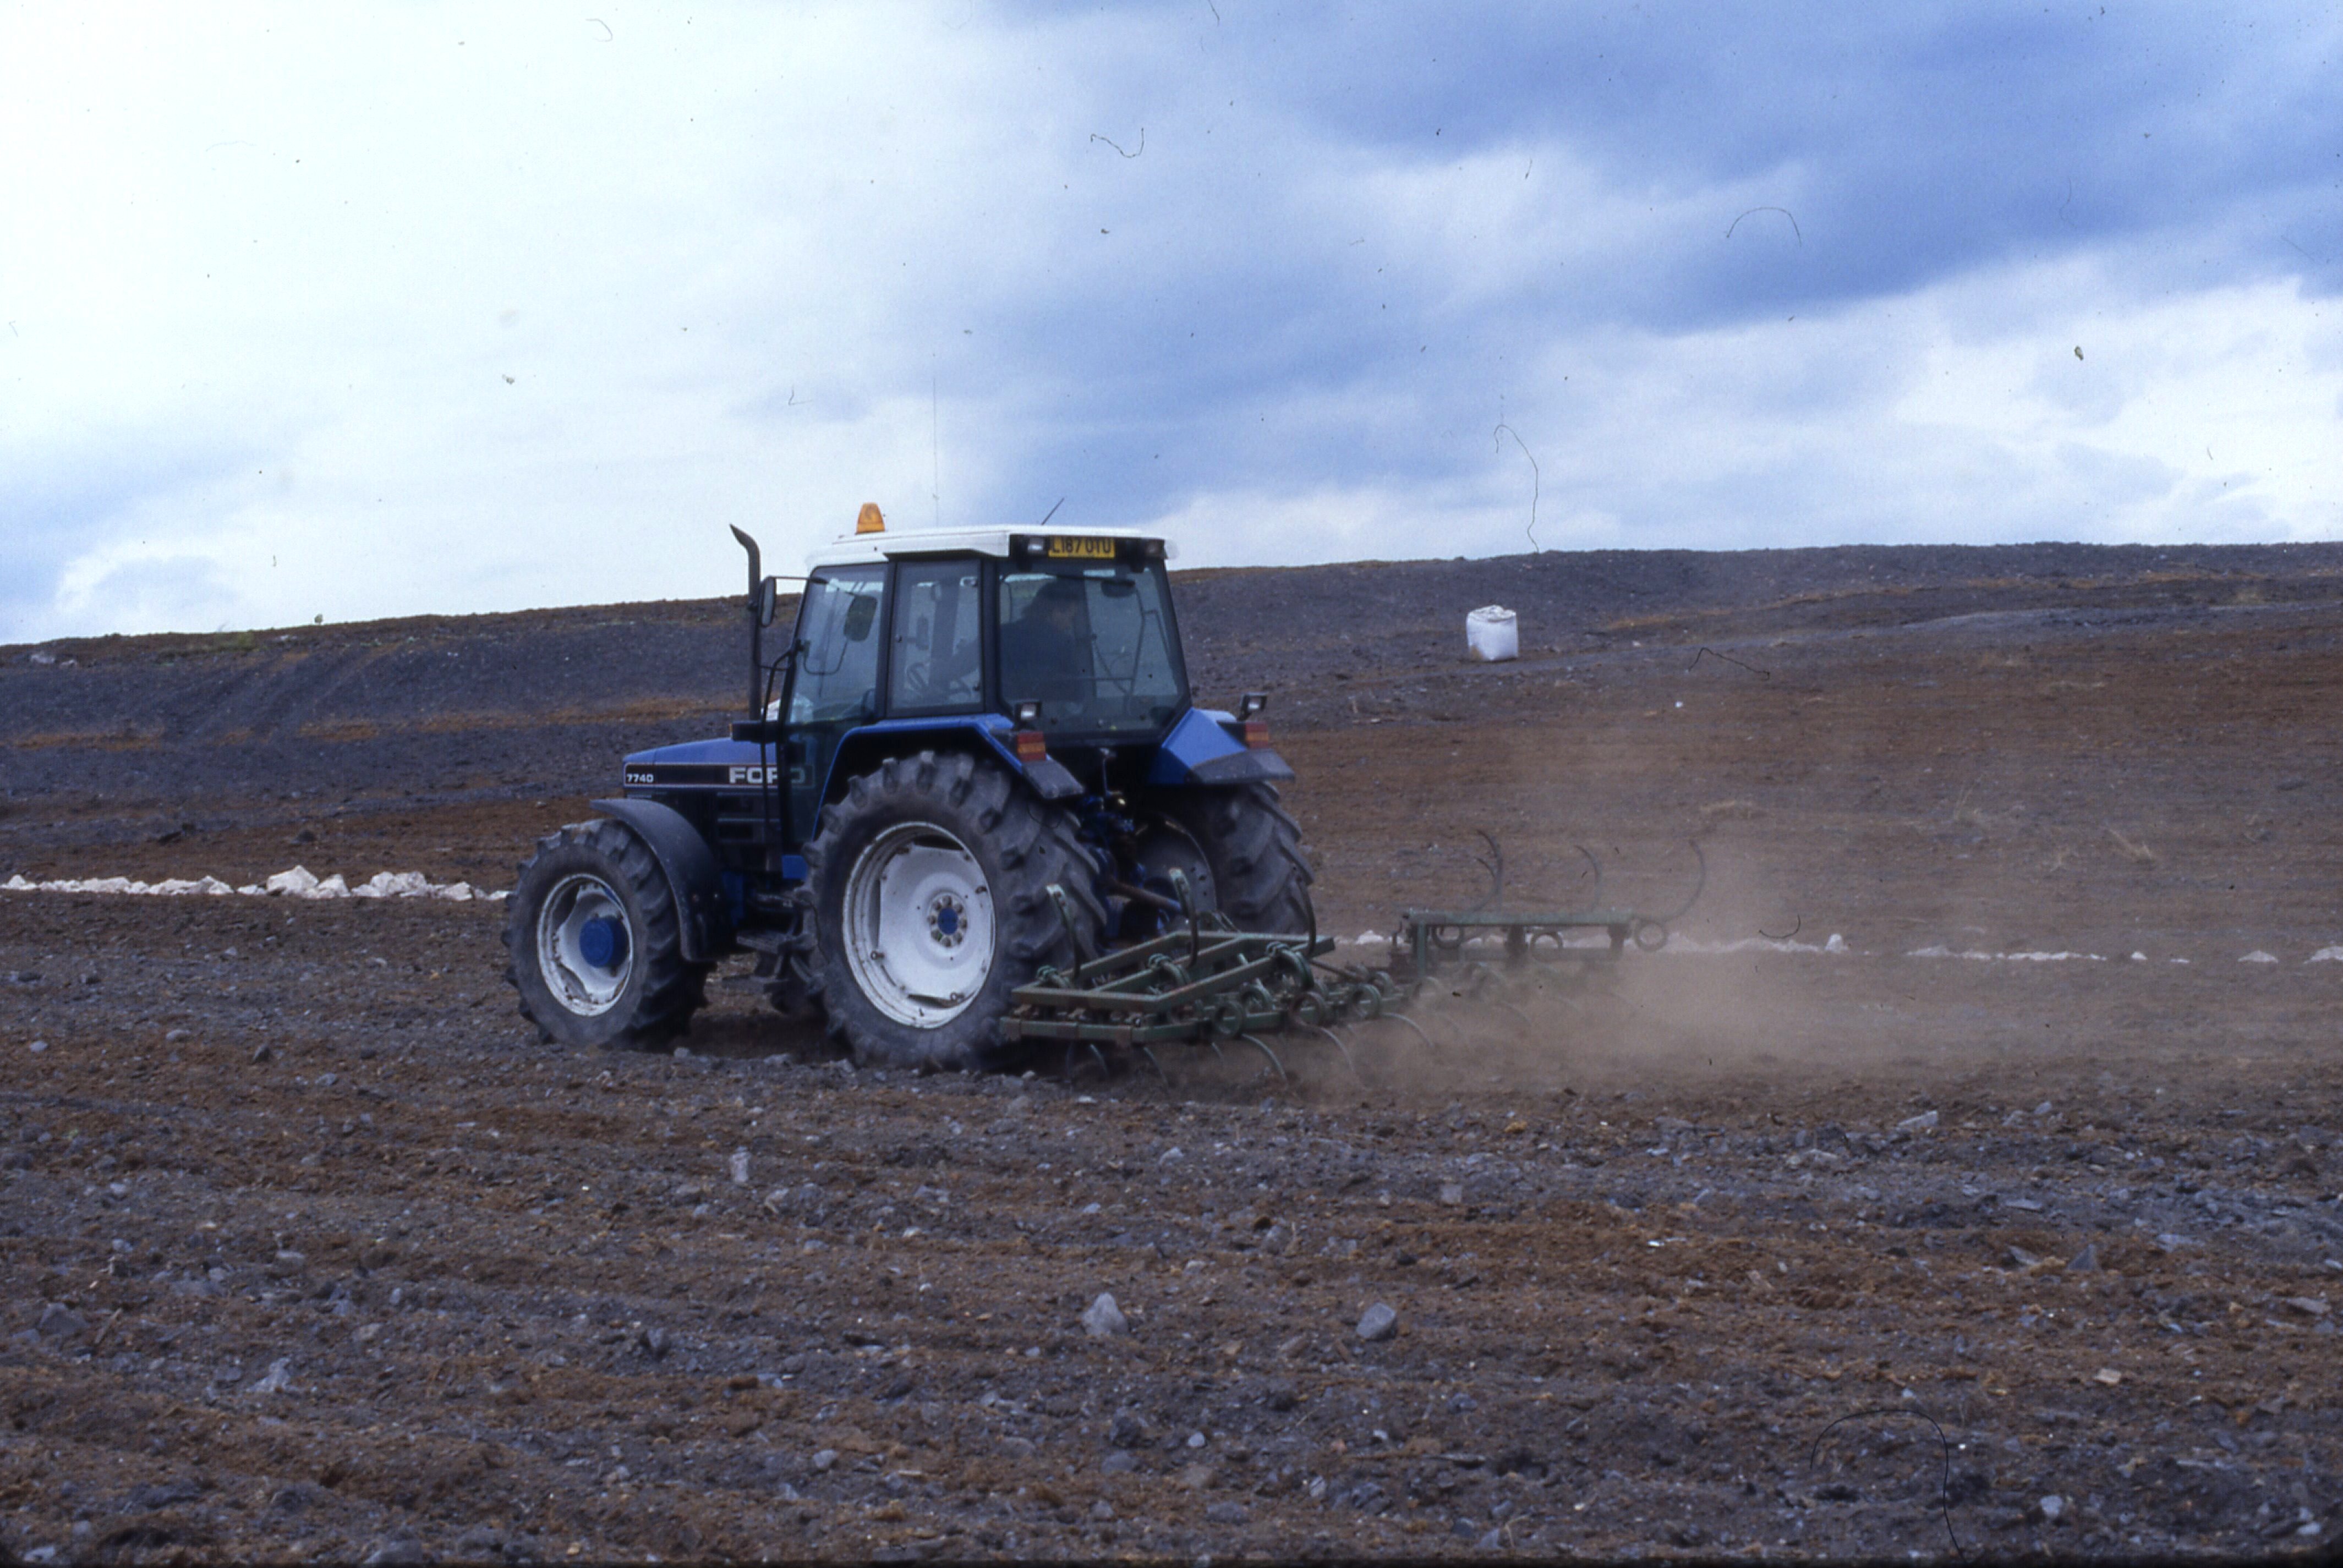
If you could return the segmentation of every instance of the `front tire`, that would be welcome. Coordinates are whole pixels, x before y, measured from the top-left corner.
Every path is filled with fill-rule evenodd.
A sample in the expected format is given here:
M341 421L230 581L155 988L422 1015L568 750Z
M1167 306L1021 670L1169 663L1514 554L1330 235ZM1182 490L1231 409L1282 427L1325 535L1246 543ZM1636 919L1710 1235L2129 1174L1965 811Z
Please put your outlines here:
M507 978L519 991L519 1010L547 1039L573 1048L651 1049L682 1030L703 1000L708 965L687 963L680 954L680 920L668 880L650 850L634 832L617 821L598 819L568 827L539 841L537 851L520 869L503 933L508 955Z
M822 809L818 835L805 848L813 931L811 989L830 1028L864 1064L924 1070L1001 1066L1007 1055L996 1028L1014 992L1047 963L1068 968L1096 951L1105 915L1094 891L1095 868L1066 812L1048 807L999 767L967 754L926 752L894 759L850 781L844 798ZM1054 883L1066 893L1074 928L1071 931L1047 890Z

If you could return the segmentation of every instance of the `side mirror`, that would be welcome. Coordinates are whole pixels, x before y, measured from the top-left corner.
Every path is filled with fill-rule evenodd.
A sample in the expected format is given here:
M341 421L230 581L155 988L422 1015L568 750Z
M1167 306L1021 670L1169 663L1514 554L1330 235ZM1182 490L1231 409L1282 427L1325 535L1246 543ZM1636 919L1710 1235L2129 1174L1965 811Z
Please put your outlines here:
M1241 720L1248 719L1265 709L1270 699L1266 692L1244 692L1240 699L1237 709L1237 718Z
M759 625L769 626L774 622L779 594L777 578L768 577L763 578L759 590L758 609Z

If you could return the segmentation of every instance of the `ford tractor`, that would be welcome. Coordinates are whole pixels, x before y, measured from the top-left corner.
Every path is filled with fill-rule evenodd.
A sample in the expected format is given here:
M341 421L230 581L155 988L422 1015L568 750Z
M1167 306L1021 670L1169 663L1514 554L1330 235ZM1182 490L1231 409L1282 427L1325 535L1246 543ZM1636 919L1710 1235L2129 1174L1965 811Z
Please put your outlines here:
M715 964L745 951L776 1007L816 1020L861 1063L925 1070L998 1068L1059 1030L1008 1021L1021 992L1205 926L1315 937L1305 853L1276 787L1293 773L1267 742L1263 693L1244 694L1233 713L1195 706L1167 574L1168 541L1121 530L977 529L895 534L866 506L855 532L811 556L791 632L774 633L780 579L763 575L758 544L735 528L749 559L747 702L727 738L659 747L624 758L621 797L592 802L597 817L544 838L520 869L504 930L521 1011L551 1040L572 1047L660 1045L687 1029Z

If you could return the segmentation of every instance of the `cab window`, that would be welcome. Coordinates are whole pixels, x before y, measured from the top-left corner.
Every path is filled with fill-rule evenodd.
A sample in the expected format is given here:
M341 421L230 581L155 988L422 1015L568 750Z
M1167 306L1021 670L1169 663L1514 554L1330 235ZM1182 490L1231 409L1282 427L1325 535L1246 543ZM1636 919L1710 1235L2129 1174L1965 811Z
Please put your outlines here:
M906 562L898 566L890 655L890 714L972 709L980 703L982 664L980 566L975 559Z
M808 584L799 620L800 644L789 718L792 725L817 724L876 717L880 637L878 632L886 578L883 564L829 569L816 574Z
M1002 570L1000 579L1001 695L1005 703L1038 700L1045 732L1105 735L1161 730L1186 700L1161 565L1052 561Z

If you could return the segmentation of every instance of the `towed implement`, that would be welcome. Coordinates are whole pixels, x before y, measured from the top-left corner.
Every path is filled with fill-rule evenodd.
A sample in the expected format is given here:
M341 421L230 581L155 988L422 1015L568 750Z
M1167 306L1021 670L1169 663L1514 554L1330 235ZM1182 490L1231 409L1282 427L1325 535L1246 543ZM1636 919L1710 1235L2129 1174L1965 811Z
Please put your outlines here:
M1434 1037L1410 1014L1459 1000L1500 1008L1528 1022L1510 996L1544 990L1570 1003L1604 985L1629 942L1648 952L1665 944L1669 922L1689 910L1701 887L1667 918L1594 906L1571 911L1508 910L1503 907L1503 852L1484 832L1493 856L1492 894L1463 910L1405 910L1389 940L1390 960L1379 967L1332 962L1336 942L1312 930L1302 935L1237 931L1222 914L1197 910L1181 883L1182 925L1170 932L1062 970L1047 966L1011 995L1012 1007L1000 1025L1003 1040L1063 1046L1069 1072L1083 1052L1103 1071L1113 1071L1115 1052L1133 1052L1169 1081L1158 1046L1201 1044L1224 1059L1223 1040L1249 1046L1282 1076L1287 1069L1265 1035L1292 1032L1331 1042L1355 1076L1362 1076L1343 1028L1388 1020L1435 1050ZM1493 965L1473 949L1493 939L1503 955ZM1704 885L1705 866L1696 841L1691 846ZM1600 887L1600 865L1583 849Z
M1505 913L1500 857L1490 898L1468 911L1406 910L1384 966L1340 965L1316 927L1306 853L1276 788L1294 773L1268 742L1265 693L1246 693L1232 711L1196 707L1189 687L1168 576L1170 541L1130 532L981 529L890 534L876 507L865 507L855 530L809 559L792 632L767 657L781 592L749 535L749 700L727 738L655 748L623 759L622 795L593 802L598 816L548 836L520 869L504 932L520 1009L549 1040L574 1046L653 1047L687 1030L717 962L745 951L777 1009L816 1020L860 1062L920 1069L1001 1068L1053 1048L1104 1066L1184 1041L1219 1051L1232 1040L1283 1068L1267 1036L1298 1031L1348 1050L1340 1030L1378 1019L1402 1015L1438 981L1456 995L1494 996L1522 976L1579 980L1665 925L1620 910ZM1503 939L1504 964L1477 959L1491 936ZM1608 935L1600 951L1574 945L1590 931Z

